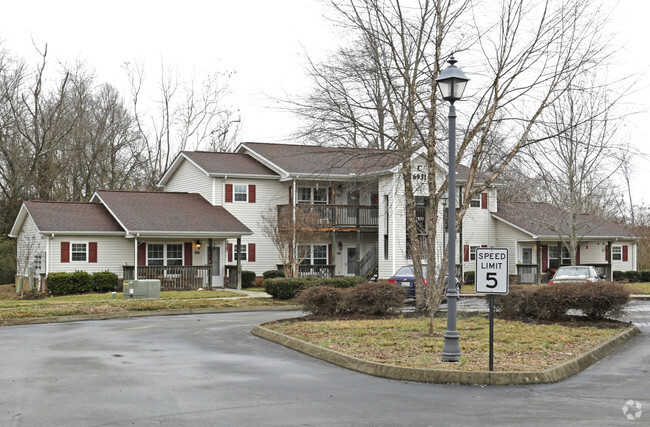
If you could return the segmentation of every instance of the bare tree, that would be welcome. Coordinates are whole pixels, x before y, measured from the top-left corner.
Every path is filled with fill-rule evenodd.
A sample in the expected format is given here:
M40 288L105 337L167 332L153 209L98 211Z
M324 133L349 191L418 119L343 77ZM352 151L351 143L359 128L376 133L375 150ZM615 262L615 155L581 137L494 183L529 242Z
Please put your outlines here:
M540 218L546 226L556 231L558 236L570 250L571 264L575 266L577 248L582 237L599 225L593 218L613 219L620 215L620 191L613 178L621 172L631 152L627 144L617 140L620 121L613 113L616 99L611 100L605 86L593 84L577 86L580 80L576 80L560 98L544 112L540 120L544 125L537 130L549 136L545 139L541 134L539 143L525 150L535 180L541 183L544 190L538 193L537 200L548 202L557 208L560 218ZM590 214L588 222L583 214Z
M390 141L385 145L401 153L407 217L407 232L411 245L409 250L415 265L416 287L416 309L423 310L428 305L433 315L444 295L443 274L439 274L441 257L436 251L436 224L441 197L447 188L447 181L437 168L447 150L445 108L440 109L441 103L434 82L449 55L455 52L464 59L465 72L473 79L469 95L458 109L466 126L459 141L456 162L465 161L471 166L457 216L462 218L472 198L490 186L523 148L536 142L535 130L544 111L558 99L577 76L598 67L607 56L598 8L588 0L544 1L533 3L516 0L504 0L498 8L471 1L423 0L406 4L396 0L332 1L348 37L363 41L353 48L358 57L373 61L362 68L353 68L336 57L328 68L317 67L313 74L318 77L314 110L306 109L310 102L301 103L300 113L309 119L329 121L334 128L342 128L344 123L355 132L368 134L362 139ZM430 195L426 221L427 240L420 242L416 225L411 159L420 146L428 161L427 182ZM497 131L502 137L503 152L493 163L490 173L477 182L477 174ZM366 116L386 118L381 126L371 120L361 120L359 114L349 114L350 108L340 108L339 99L360 101L354 111L372 111ZM361 100L354 94L368 92L368 82L379 83L381 103L369 97ZM430 285L429 300L425 302L422 260L428 264L427 281ZM333 96L322 88L335 88L344 93ZM307 127L316 134L327 125Z
M282 210L271 207L262 213L261 222L262 229L266 236L271 240L278 251L286 277L298 277L300 263L309 257L311 245L322 243L327 239L328 233L322 231L320 224L321 215L316 209L312 212L303 211L299 214L294 213L295 206L284 206Z
M134 117L138 133L146 148L147 174L149 178L148 187L154 188L160 176L168 167L178 152L188 149L196 150L207 149L225 151L232 148L240 130L240 120L237 112L227 105L224 98L230 93L228 86L232 73L215 73L206 75L198 81L194 75L188 80L184 80L174 71L161 64L160 76L156 93L153 100L144 99L146 80L143 63L125 63L124 67L130 84L132 113ZM149 103L154 106L148 110Z

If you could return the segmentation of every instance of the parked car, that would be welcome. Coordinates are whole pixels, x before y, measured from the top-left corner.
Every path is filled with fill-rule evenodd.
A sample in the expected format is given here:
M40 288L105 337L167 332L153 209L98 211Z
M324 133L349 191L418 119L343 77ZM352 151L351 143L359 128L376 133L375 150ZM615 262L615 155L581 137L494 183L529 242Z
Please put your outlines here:
M414 270L413 265L407 265L402 267L392 276L388 280L389 283L397 284L399 286L405 288L407 293L407 297L415 297L415 283ZM456 278L456 287L459 294L460 294L460 290L461 284L458 278ZM427 265L422 266L425 278L427 273ZM445 278L445 285L447 282L447 278ZM426 283L426 278L425 279L425 285Z
M563 266L558 268L553 277L548 284L554 285L553 284L573 282L574 283L594 283L602 280L606 277L598 273L598 272L593 266Z

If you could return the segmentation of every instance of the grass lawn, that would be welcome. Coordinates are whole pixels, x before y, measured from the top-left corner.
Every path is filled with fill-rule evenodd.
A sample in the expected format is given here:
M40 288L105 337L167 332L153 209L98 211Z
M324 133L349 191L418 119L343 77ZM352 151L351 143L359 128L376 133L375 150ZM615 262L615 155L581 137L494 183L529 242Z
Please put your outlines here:
M628 283L627 286L631 289L631 293L633 294L646 295L650 295L650 282L646 282L644 283Z
M230 299L227 297L240 297L241 294L225 290L201 291L162 291L160 299L125 299L123 294L119 293L113 298L111 293L72 295L51 297L35 300L18 300L13 285L1 285L0 290L0 319L61 316L70 315L111 313L137 311L162 310L171 310L234 307L269 306L288 305L292 302L278 301L267 298L246 298Z
M462 357L460 363L446 363L440 361L446 327L446 318L435 318L435 335L429 335L428 318L411 318L401 317L382 319L313 321L309 320L288 320L265 324L267 328L292 336L319 346L374 362L419 368L471 371L489 370L489 322L484 315L460 316L458 324ZM537 324L495 319L494 346L494 368L498 371L516 371L543 370L570 359L611 338L628 325L614 322L604 322L598 325L584 322L545 324Z

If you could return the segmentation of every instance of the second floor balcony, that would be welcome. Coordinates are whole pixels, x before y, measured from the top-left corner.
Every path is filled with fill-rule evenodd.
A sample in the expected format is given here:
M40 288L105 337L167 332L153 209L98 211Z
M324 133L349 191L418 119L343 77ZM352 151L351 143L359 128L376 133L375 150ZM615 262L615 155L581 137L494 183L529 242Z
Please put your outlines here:
M378 206L359 206L304 204L296 204L296 223L298 228L315 229L321 229L378 228ZM278 223L281 228L290 227L293 221L293 205L278 205Z

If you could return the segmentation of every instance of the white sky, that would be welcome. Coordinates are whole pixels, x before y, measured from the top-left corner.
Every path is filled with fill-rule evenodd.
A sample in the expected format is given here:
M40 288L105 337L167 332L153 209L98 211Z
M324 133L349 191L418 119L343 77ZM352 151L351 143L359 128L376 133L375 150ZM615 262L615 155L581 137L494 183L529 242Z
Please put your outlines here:
M233 96L230 102L240 109L242 120L242 136L245 141L278 142L288 136L295 126L290 114L280 111L273 98L298 93L307 82L304 72L304 51L317 58L324 58L329 50L344 42L324 17L325 5L319 0L187 0L180 1L118 0L97 2L85 0L6 0L0 11L0 40L12 53L33 63L38 60L31 39L40 47L48 43L50 65L83 59L97 74L97 81L110 83L124 91L126 80L122 66L125 62L144 61L149 71L148 78L154 81L158 78L160 60L189 75L192 70L231 70L237 72L232 81ZM612 18L612 31L618 31L618 40L613 40L614 46L622 46L618 57L621 67L612 71L642 75L637 92L628 99L630 111L647 110L630 117L626 132L635 145L650 156L650 83L650 57L647 46L650 39L650 26L647 21L650 7L645 0L620 0ZM643 201L650 205L650 160L638 159L634 164L636 174L633 191L636 203ZM607 1L607 7L613 7L614 2Z

